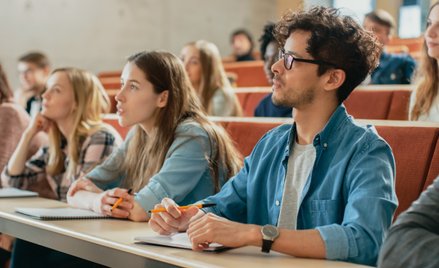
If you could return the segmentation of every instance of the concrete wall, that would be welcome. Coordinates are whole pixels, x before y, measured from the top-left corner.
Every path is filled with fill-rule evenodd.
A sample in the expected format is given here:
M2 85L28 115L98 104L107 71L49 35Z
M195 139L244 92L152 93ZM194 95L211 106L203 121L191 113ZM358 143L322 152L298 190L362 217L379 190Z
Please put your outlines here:
M218 45L222 54L227 56L230 52L229 43L229 33L240 26L250 30L257 40L264 24L269 20L276 20L278 11L275 1L257 0L124 0L3 0L0 3L0 62L4 65L11 83L15 88L18 84L16 62L20 55L30 50L39 50L48 54L54 67L67 66L75 66L95 72L121 69L128 55L141 50L164 49L178 54L184 43L198 39L206 39Z

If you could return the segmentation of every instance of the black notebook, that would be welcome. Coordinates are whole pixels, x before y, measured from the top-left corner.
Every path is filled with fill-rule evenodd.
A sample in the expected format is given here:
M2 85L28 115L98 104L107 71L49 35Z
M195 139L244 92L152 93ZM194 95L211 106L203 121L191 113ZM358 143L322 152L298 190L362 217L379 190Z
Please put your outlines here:
M56 220L77 219L95 219L112 218L109 216L104 215L88 210L67 207L65 208L16 208L15 211L21 214L27 215L37 219L44 220Z

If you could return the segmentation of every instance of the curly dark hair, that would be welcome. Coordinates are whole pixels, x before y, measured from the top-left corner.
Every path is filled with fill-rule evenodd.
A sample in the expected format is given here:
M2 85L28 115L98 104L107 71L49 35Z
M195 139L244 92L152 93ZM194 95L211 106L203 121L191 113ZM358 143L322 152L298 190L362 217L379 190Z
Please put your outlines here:
M264 27L263 29L263 33L259 39L258 41L260 42L260 49L261 57L263 58L265 54L267 47L272 41L277 42L277 41L274 35L275 25L276 24L272 22L268 22Z
M349 95L366 77L378 64L381 46L373 34L365 30L349 16L341 16L338 9L316 6L307 11L287 12L276 25L275 30L275 36L282 47L291 33L297 30L303 30L311 33L311 37L308 41L307 51L314 59L331 63L344 71L346 75L346 79L337 91L337 96L339 103L342 103ZM320 64L318 70L318 76L335 67L327 64Z

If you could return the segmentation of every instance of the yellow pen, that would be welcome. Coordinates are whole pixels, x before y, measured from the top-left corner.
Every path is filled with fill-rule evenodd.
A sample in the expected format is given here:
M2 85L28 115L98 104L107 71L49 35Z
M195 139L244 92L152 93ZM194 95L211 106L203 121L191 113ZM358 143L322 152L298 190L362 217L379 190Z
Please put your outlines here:
M122 203L123 202L123 198L121 196L113 205L110 210L111 211L119 206L121 202ZM128 191L128 194L131 194L132 190L131 187Z
M178 208L179 210L183 210L187 209L191 207L195 207L202 208L216 206L216 204L214 203L210 203L206 204L195 204L183 206L179 206ZM160 208L156 209L150 210L147 212L151 213L166 212L166 208Z

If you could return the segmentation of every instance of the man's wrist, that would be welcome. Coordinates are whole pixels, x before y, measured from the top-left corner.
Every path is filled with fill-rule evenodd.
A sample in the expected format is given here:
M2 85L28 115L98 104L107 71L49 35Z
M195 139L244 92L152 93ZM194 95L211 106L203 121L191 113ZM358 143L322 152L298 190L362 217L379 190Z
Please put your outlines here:
M248 225L249 228L247 228L248 230L246 240L247 241L246 245L253 246L261 247L262 245L262 241L261 226L255 225Z

